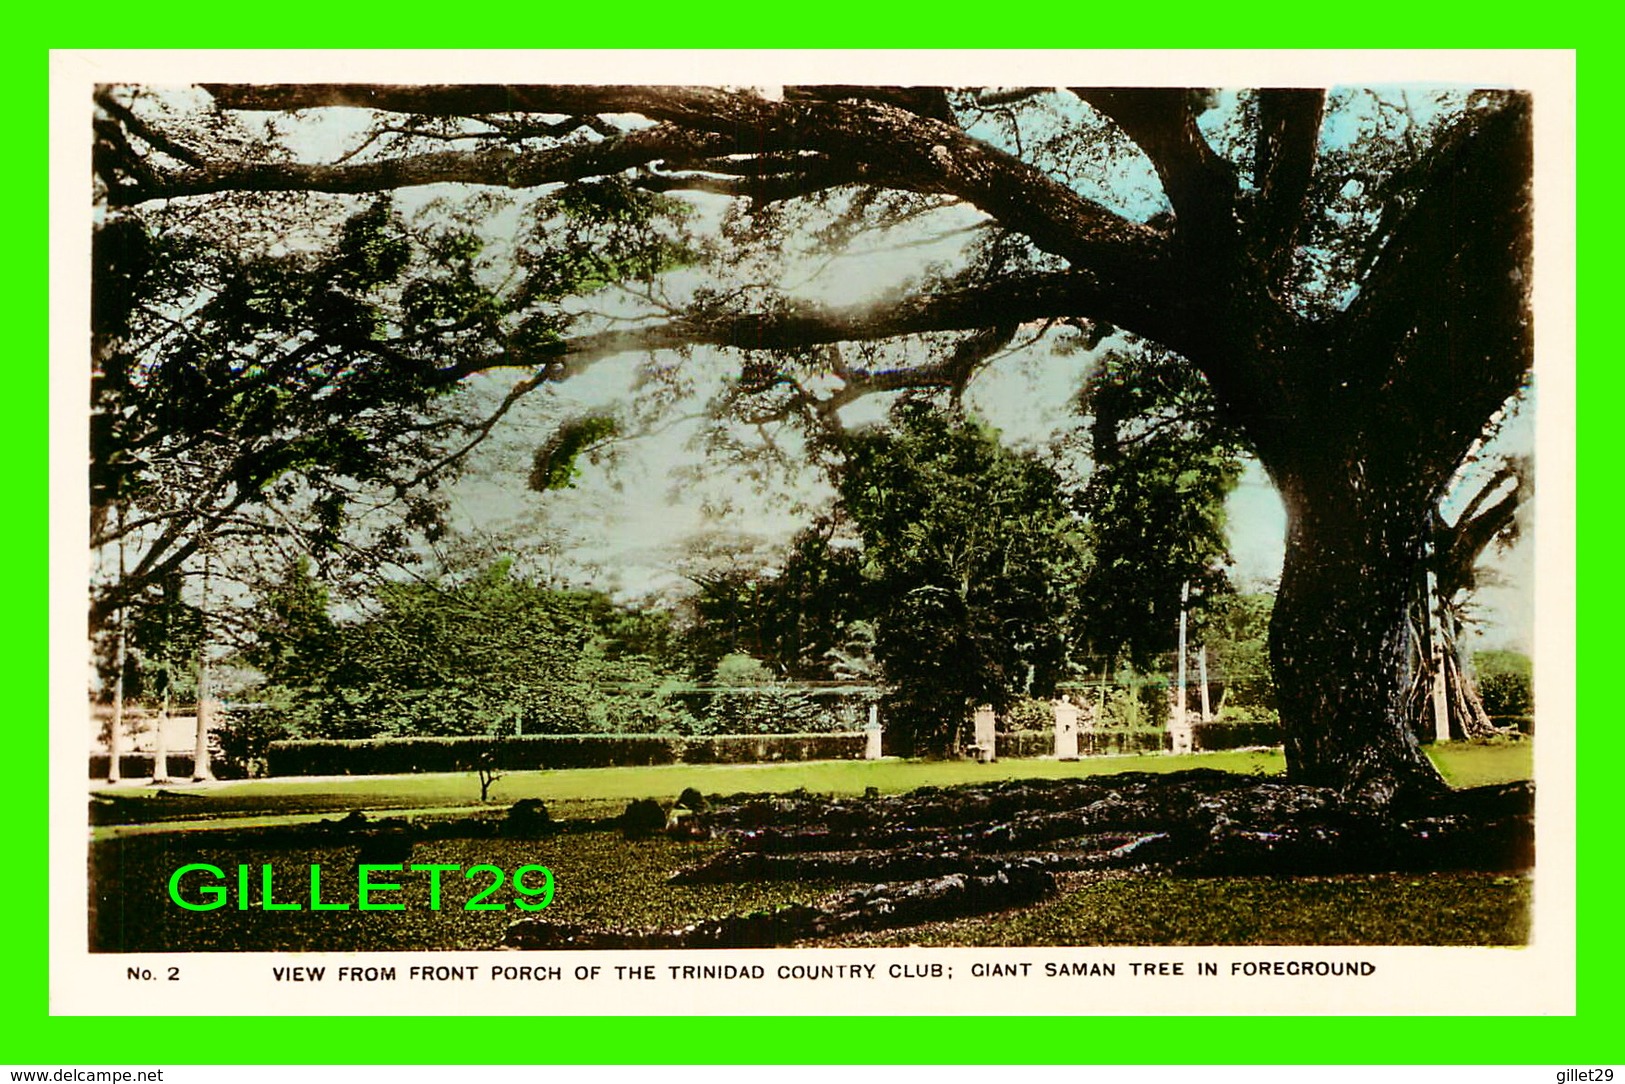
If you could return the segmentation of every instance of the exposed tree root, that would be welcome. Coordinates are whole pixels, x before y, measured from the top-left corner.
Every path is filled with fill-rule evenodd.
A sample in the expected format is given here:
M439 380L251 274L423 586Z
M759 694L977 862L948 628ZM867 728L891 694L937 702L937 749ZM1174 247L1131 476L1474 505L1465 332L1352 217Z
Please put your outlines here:
M898 797L837 800L807 795L744 795L710 799L706 828L733 841L735 847L674 874L675 883L724 883L770 880L831 880L887 882L844 893L822 908L801 906L723 918L665 931L595 930L551 923L544 917L522 920L510 928L507 944L515 948L744 947L774 945L976 914L1034 903L1055 891L1055 872L1124 869L1206 877L1446 870L1515 871L1533 866L1533 788L1525 783L1444 792L1378 805L1351 799L1334 790L1199 770L1170 774L1130 773L1097 780L1025 781L952 789L926 788Z

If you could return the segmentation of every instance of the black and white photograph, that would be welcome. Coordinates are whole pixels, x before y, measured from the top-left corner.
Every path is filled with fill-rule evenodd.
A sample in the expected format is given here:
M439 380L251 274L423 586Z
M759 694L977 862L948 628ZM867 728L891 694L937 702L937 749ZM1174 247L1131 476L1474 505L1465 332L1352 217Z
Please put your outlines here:
M252 53L169 58L88 54L59 69L52 137L76 165L67 264L80 283L56 335L57 524L84 551L55 552L64 599L52 720L53 832L85 857L53 875L53 968L110 975L151 967L154 1003L308 1012L471 1011L741 1011L1037 1011L1071 997L1095 1012L1435 1012L1443 989L1462 1013L1573 1011L1572 222L1552 218L1572 196L1573 57L1440 55L919 54L649 55Z

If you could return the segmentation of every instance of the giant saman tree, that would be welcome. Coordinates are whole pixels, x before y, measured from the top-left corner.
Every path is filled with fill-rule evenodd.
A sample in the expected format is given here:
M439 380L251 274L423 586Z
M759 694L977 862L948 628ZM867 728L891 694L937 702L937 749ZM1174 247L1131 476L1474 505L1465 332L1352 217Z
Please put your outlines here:
M734 202L715 227L734 266L752 248L781 243L774 224L810 208L834 208L822 236L833 245L878 222L903 227L949 213L977 235L956 267L923 271L904 288L853 308L823 305L708 269L717 281L674 300L654 296L641 321L578 319L544 340L513 341L485 363L558 380L609 354L714 346L742 352L739 387L776 416L824 417L863 393L912 386L962 388L967 373L1024 329L1070 328L1093 342L1117 329L1182 354L1207 378L1223 416L1267 468L1288 509L1288 542L1270 641L1292 775L1380 798L1441 783L1405 724L1406 605L1437 500L1461 459L1530 371L1530 109L1527 96L1503 91L1436 99L1420 114L1376 95L1331 97L1317 90L1262 90L1237 97L1222 124L1205 115L1214 95L1177 89L1083 87L1062 91L810 86L772 93L709 87L593 86L399 86L307 84L209 87L212 123L282 111L361 110L373 128L344 155L311 160L263 146L239 153L197 136L205 122L129 103L104 117L96 166L110 209L235 192L381 193L437 183L529 190L611 177L635 190L707 194ZM1123 196L1115 179L1136 162L1154 182L1149 198ZM883 348L912 337L930 347L905 365Z

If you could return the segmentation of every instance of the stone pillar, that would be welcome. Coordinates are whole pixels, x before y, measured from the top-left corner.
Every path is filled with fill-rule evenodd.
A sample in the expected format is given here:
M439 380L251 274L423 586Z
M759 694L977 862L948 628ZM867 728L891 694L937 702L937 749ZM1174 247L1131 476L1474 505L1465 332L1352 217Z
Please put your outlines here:
M1080 708L1065 697L1061 697L1053 701L1054 721L1054 757L1060 760L1077 760L1079 755L1078 739Z
M869 708L868 722L865 728L866 736L865 759L870 760L877 760L882 758L882 736L883 732L878 717L878 704L870 703Z
M1182 710L1183 690L1170 690L1170 714L1168 729L1171 741L1171 754L1189 754L1194 752L1194 730L1188 715Z
M974 744L976 759L984 763L993 761L996 756L996 716L992 707L984 705L976 709L974 715Z

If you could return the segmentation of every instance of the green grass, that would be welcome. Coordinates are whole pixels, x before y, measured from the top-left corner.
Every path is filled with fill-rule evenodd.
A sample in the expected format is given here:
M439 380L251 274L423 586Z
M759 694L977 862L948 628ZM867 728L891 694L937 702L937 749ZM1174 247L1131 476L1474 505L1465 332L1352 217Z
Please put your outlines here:
M1331 877L1192 879L1122 876L1075 883L1055 899L1022 910L843 939L846 946L1116 945L1520 945L1528 940L1530 885L1527 878L1479 873L1390 874Z
M946 786L1019 778L1069 778L1133 771L1168 772L1198 767L1249 774L1280 774L1285 762L1279 750L1226 752L1183 756L1153 755L1088 758L1074 762L1013 758L992 764L928 760L834 761L739 765L678 765L514 772L502 776L491 790L492 804L507 805L521 798L538 797L549 803L587 803L560 807L574 815L601 815L636 797L673 798L688 786L709 794L806 790L821 794L852 795L873 787L884 793L903 793L925 785ZM168 788L186 797L161 797L155 787L98 788L93 793L118 796L126 807L118 819L127 822L200 818L224 814L317 814L358 808L406 811L480 806L478 786L471 772L405 776L335 777L250 780ZM1465 787L1532 777L1532 746L1522 742L1486 745L1451 744L1434 748L1431 755L1453 786Z
M488 873L473 881L456 874L444 875L440 910L432 910L426 876L402 875L402 891L377 894L374 900L405 903L404 911L358 910L353 847L330 845L284 847L233 844L218 833L166 833L92 845L92 951L365 951L494 949L500 947L508 924L527 916L506 884L484 902L505 904L503 911L468 911L463 904L492 881ZM673 928L705 918L815 899L830 888L814 883L667 885L670 874L724 847L722 843L682 843L661 839L626 841L617 832L599 831L559 836L544 840L460 839L425 841L414 848L411 862L452 864L464 869L490 863L510 872L526 863L547 865L555 876L555 898L543 913L550 921L623 928ZM231 895L223 908L199 912L184 910L169 901L167 881L173 870L196 861L223 869ZM272 864L274 903L303 902L305 911L265 910L261 905L260 864ZM321 865L321 901L352 904L348 911L309 911L309 865ZM234 882L236 865L250 866L250 908L238 910ZM189 898L201 898L194 887L207 882L191 873L181 890Z
M1141 875L1064 875L1059 897L1028 908L899 930L854 935L822 944L842 946L1151 945L1197 944L1516 945L1527 941L1530 887L1525 878L1472 873L1291 878L1188 879ZM322 951L473 950L499 947L508 924L525 916L506 887L488 898L507 911L463 910L477 883L449 874L439 910L430 910L426 878L405 877L405 889L378 898L406 903L403 911L268 911L260 907L259 866L272 864L275 902L308 901L309 864L321 864L323 901L356 903L352 848L332 845L284 847L233 845L215 834L167 833L95 844L93 852L92 948L101 951ZM555 873L556 893L545 919L602 928L674 928L699 920L793 903L813 903L842 885L835 882L766 882L714 885L672 885L669 875L719 850L724 844L624 840L616 832L596 831L532 841L451 839L419 843L411 861L469 867L486 862L510 870L529 863L545 864ZM231 879L238 862L251 867L250 908L240 911L233 896L221 910L184 911L167 900L169 873L191 861L215 864Z
M1431 751L1432 758L1447 781L1454 787L1465 788L1533 778L1533 743L1525 740L1506 742L1493 742L1480 744L1454 743L1434 747Z
M1521 944L1527 941L1529 886L1524 878L1462 873L1298 878L1181 879L1163 876L1068 876L1057 899L1015 911L845 939L842 944L1021 945L1200 944ZM472 912L460 909L472 887L460 880L449 881L441 911L428 910L426 884L409 879L404 911L266 911L257 907L190 913L168 902L169 871L192 861L221 866L272 864L282 901L308 891L308 864L323 866L323 898L354 901L353 848L331 845L272 845L235 833L189 832L157 822L144 828L98 828L92 850L92 935L95 946L114 951L445 950L495 948L520 911ZM1208 767L1235 772L1276 774L1284 767L1278 751L1100 758L1072 763L1011 759L991 765L902 760L722 766L672 766L513 773L499 780L487 809L495 812L521 797L542 797L559 818L613 815L632 797L671 798L688 785L709 793L810 791L824 794L898 793L929 785ZM702 919L795 902L814 902L840 885L772 882L678 887L666 881L673 872L712 853L725 844L622 840L617 832L591 830L536 841L451 839L420 842L412 861L496 865L546 864L554 871L558 889L548 919L598 927L671 928ZM364 807L401 813L479 808L477 784L470 775L438 775L241 781L174 790L188 797L159 797L155 788L118 787L131 821L202 821L221 814L221 828ZM1437 747L1433 755L1452 784L1466 786L1528 778L1531 748L1524 744Z

